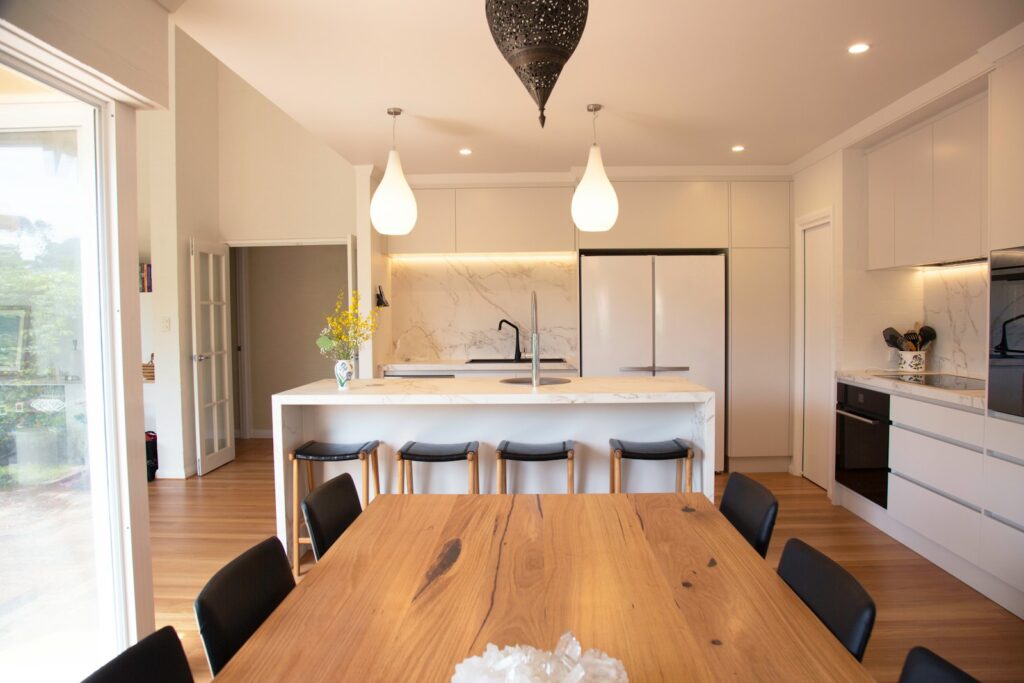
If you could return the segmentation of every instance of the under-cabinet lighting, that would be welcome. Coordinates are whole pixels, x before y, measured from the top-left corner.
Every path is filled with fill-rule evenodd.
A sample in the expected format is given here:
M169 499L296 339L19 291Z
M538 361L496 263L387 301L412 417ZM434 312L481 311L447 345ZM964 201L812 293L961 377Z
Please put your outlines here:
M920 267L919 270L926 274L946 274L955 272L967 274L971 272L988 273L988 260L968 260L948 263L932 264Z
M434 263L457 262L489 262L498 261L513 262L575 262L577 257L575 252L527 252L523 253L447 253L425 254L399 254L389 255L393 263Z

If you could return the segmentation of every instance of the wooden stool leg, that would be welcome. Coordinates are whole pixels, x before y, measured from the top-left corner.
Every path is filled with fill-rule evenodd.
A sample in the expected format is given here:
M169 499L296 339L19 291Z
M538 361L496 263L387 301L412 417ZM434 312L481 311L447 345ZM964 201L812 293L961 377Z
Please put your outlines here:
M478 463L477 454L471 452L467 454L469 474L469 493L474 494L479 493L479 486Z
M292 572L295 578L298 580L300 559L299 550L299 464L293 453L289 453L289 458L292 462L292 545Z
M685 463L685 491L689 493L693 492L692 477L693 451L689 449Z
M622 462L621 451L616 451L614 460L615 470L614 476L615 484L615 493L621 493L622 487Z
M369 455L366 453L360 453L359 456L361 462L362 478L362 495L363 493L362 503L364 508L368 505L369 501Z
M306 473L307 493L312 491L315 487L314 473L314 469L312 461L305 461L306 469Z
M371 454L371 464L373 477L374 491L374 497L379 496L380 494L380 488L379 467L378 454L377 449L374 449Z
M498 484L498 494L507 494L506 469L506 463L500 452L496 452L496 461Z
M574 451L570 450L567 453L567 494L575 494L574 475Z
M676 464L676 479L675 492L682 492L683 466L684 458L677 459Z
M406 460L406 468L408 491L410 495L414 493L413 465L413 461L409 460Z
M615 451L611 450L609 457L609 493L615 493Z
M397 489L399 494L405 494L405 462L401 457L400 451L397 455L396 461L398 481L398 485Z

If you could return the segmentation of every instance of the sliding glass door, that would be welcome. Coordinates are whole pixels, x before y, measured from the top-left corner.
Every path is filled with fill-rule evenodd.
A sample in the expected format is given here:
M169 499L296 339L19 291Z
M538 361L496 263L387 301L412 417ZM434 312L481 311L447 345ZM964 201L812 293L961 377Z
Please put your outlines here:
M106 275L97 199L96 109L0 65L0 680L79 680L123 646L125 613L116 471L111 461L109 342L104 335Z

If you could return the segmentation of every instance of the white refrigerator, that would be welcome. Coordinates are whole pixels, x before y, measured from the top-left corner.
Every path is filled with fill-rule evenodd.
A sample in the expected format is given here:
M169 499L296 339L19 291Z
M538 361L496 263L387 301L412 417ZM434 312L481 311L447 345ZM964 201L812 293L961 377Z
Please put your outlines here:
M726 407L726 278L724 254L696 255L583 255L580 259L581 353L581 376L645 375L656 376L681 376L713 390L716 395L716 471L724 470Z

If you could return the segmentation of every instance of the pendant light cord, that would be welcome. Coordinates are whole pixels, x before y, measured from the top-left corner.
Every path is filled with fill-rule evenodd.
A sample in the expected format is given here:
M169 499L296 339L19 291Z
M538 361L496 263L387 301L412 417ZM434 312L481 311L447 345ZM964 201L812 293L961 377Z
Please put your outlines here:
M592 124L593 126L593 146L597 146L596 124L596 120L598 116L598 111L594 111L593 114Z
M392 113L393 128L392 129L392 150L396 150L396 137L397 115Z

